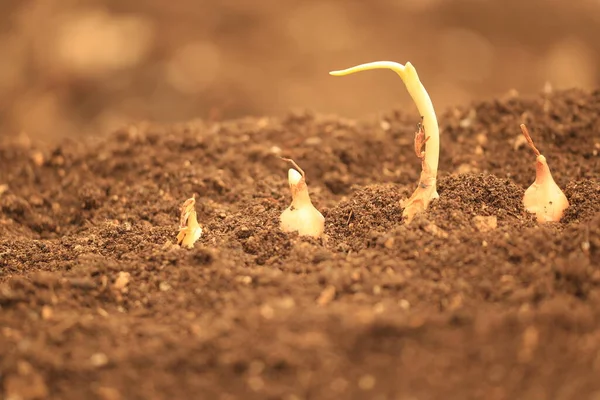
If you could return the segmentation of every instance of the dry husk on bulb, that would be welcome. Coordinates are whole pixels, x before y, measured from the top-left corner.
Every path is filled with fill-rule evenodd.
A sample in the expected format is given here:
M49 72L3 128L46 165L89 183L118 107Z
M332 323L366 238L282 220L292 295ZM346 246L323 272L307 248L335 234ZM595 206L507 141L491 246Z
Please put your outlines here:
M324 217L313 205L311 201L305 179L304 171L298 167L296 163L289 159L283 159L292 163L299 171L295 169L289 169L288 174L288 180L292 196L292 203L287 209L283 211L280 217L280 229L285 232L297 232L302 236L320 237L324 231Z
M403 203L403 217L408 224L416 215L426 210L433 199L439 198L436 185L439 156L440 141L439 127L433 105L430 96L421 82L414 66L409 61L404 65L395 62L385 61L376 61L329 73L335 76L342 76L364 71L379 69L388 69L397 73L405 84L407 90L421 114L423 120L415 139L415 148L418 156L422 162L422 170L418 185L412 196ZM424 137L427 130L428 137ZM424 145L426 150L421 150Z
M197 214L195 210L195 195L191 198L187 199L181 207L181 211L179 227L179 232L177 236L177 244L190 249L194 247L195 242L202 236L202 229L197 220Z

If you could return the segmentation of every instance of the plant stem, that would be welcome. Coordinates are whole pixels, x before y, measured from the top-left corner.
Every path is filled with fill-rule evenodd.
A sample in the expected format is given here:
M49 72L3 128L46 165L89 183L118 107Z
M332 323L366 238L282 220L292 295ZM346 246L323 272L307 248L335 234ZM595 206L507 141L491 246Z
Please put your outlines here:
M430 97L421 82L414 66L409 62L404 65L395 62L385 61L378 61L355 66L347 69L329 72L333 76L342 76L358 72L377 69L389 69L397 73L403 81L411 97L415 103L423 119L423 125L428 137L426 144L425 155L425 163L428 167L429 171L429 178L433 178L433 189L431 198L439 198L436 187L436 181L439 159L439 128L434 108Z
M395 72L400 76L419 111L423 120L415 139L415 150L418 156L422 161L422 169L418 185L411 197L404 204L403 217L409 224L416 215L426 210L431 200L439 197L436 184L439 159L439 127L431 99L421 82L414 66L409 62L404 65L395 62L385 61L377 61L356 66L343 70L329 72L335 76L342 76L358 72L376 69L389 69ZM423 145L425 150L421 151Z

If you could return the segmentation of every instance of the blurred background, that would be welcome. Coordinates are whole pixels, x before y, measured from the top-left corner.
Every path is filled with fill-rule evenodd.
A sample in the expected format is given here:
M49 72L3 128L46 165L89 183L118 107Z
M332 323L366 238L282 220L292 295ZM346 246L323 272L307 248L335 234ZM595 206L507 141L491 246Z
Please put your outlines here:
M573 87L596 88L600 79L600 0L301 0L0 0L0 136L27 135L34 140L49 142L81 135L103 135L131 121L148 120L169 122L199 118L217 120L253 115L281 115L294 108L307 108L354 118L364 118L394 107L413 107L400 79L391 72L375 71L342 78L330 77L327 72L364 62L385 59L414 63L439 112L452 105L464 105L473 100L501 96L513 89L525 95L541 92L548 81L554 89Z

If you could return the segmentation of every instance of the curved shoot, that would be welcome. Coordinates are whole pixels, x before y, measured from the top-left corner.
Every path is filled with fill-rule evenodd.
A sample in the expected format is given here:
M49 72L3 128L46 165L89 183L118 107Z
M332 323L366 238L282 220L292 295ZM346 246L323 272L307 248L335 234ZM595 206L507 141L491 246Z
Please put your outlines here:
M426 210L431 200L439 197L436 187L436 182L439 159L439 128L434 108L430 96L421 82L414 66L409 61L404 65L389 61L378 61L359 65L347 69L329 72L334 76L343 76L359 72L377 69L388 69L397 73L403 81L406 88L421 114L423 121L415 137L415 149L425 145L425 152L417 152L417 156L422 159L422 171L417 189L404 205L403 215L409 223L417 213Z

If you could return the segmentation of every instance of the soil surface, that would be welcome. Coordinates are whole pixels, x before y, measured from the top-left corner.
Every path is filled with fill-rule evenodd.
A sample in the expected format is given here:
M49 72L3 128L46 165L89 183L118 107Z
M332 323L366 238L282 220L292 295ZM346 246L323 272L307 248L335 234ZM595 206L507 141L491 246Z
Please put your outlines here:
M39 148L24 141L2 143L0 150L0 395L7 399L387 399L600 399L600 93L573 90L525 98L505 98L439 113L442 132L438 199L409 225L403 224L401 201L413 192L421 169L411 146L418 116L397 111L387 112L381 120L360 122L300 111L281 119L266 118L214 123L199 121L167 126L139 123L96 142L66 141L53 148ZM520 139L519 123L525 123L571 204L562 221L541 226L522 207L522 195L534 178L534 154ZM286 164L277 156L292 157L305 171L313 202L326 218L325 238L317 240L280 232L277 218L290 202ZM179 248L175 243L181 204L195 193L203 235L192 250Z

